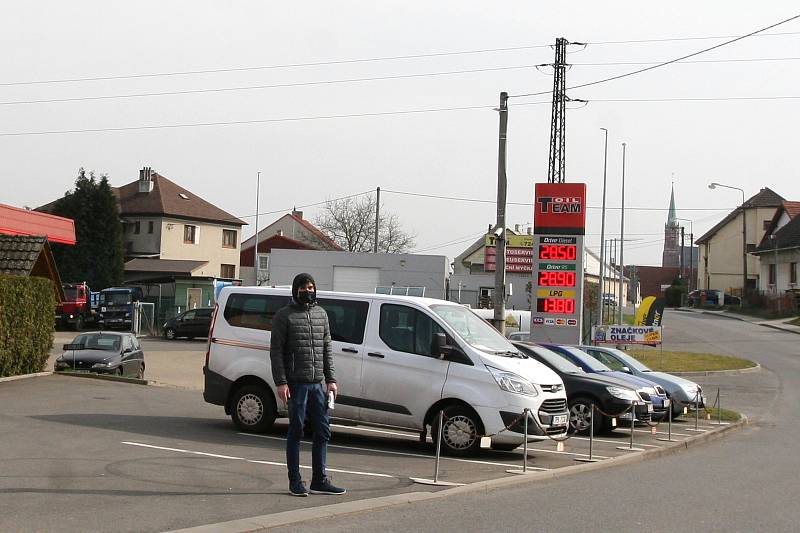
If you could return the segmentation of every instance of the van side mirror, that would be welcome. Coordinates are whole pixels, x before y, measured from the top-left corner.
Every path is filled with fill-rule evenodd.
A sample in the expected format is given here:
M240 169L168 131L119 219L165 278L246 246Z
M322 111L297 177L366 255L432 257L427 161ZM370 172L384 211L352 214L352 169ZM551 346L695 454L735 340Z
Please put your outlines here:
M622 368L622 371L627 373L631 373L630 367L624 366Z
M436 357L443 359L451 351L449 346L445 343L447 342L445 333L438 332L433 335L431 351Z

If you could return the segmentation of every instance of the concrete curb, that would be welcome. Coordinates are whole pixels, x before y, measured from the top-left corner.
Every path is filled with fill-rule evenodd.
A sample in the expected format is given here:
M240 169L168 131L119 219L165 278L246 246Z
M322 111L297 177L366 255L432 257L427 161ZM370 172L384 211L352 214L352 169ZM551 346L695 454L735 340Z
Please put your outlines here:
M684 376L688 377L697 376L731 375L761 371L761 365L757 363L755 366L746 368L725 370L703 371L674 372L670 372L670 374L678 376Z
M0 378L0 383L32 378L45 376L53 374L52 370L44 372L5 377Z
M586 472L641 462L678 453L682 450L721 438L727 433L748 425L749 421L744 415L740 421L690 438L673 446L657 449L651 449L637 454L620 456L595 463L586 463L545 472L535 471L528 475L508 477L473 483L458 487L432 492L415 492L289 511L172 531L168 533L246 533L319 519L336 517L417 502L444 498L477 491L486 492L546 480L551 480Z
M142 385L148 385L148 380L110 375L89 373L69 372L62 371L53 373L51 374L83 378L94 379L127 383Z

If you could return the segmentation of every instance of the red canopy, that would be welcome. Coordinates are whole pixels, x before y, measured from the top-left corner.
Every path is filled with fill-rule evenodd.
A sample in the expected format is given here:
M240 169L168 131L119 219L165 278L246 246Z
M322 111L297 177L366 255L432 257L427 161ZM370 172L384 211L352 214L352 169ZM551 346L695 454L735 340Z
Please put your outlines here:
M17 208L0 203L0 234L15 235L44 235L51 242L74 245L76 241L74 220L31 210Z

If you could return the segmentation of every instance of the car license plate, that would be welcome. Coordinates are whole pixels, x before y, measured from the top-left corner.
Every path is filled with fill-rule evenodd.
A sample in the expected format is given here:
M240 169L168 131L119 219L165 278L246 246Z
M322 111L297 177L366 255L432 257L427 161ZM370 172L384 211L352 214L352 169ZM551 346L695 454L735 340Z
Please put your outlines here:
M653 411L653 407L652 403L648 403L647 406L647 411L648 413L652 413Z
M554 415L551 421L551 425L556 426L562 425L566 425L567 421L567 415Z

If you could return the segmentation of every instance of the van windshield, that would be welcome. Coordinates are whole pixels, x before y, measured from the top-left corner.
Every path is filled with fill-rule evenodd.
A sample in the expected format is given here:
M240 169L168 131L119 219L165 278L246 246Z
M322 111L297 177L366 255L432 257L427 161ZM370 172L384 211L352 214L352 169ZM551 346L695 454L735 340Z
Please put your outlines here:
M479 350L495 354L517 354L518 350L504 337L488 323L475 314L466 307L453 305L432 305L431 309L445 322L466 342L471 346Z
M127 305L131 303L131 293L126 291L116 291L114 292L105 292L101 293L100 298L101 304L112 306L117 305Z

